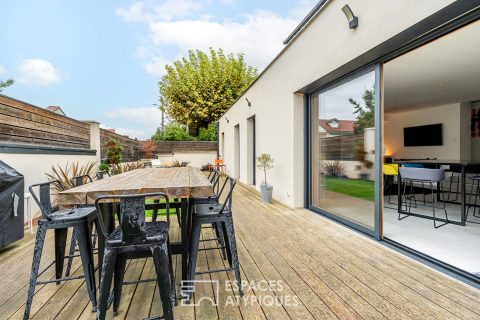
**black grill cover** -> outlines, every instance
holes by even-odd
[[[0,249],[18,240],[23,238],[24,234],[24,179],[23,175],[5,163],[0,160]],[[15,194],[18,198],[18,206],[15,214],[14,206],[15,198]]]

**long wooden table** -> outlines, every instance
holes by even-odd
[[[188,227],[190,218],[188,207],[189,199],[193,197],[204,197],[211,196],[213,192],[212,185],[205,175],[198,168],[190,167],[177,167],[175,168],[148,168],[129,171],[121,174],[106,178],[58,193],[57,198],[59,205],[64,206],[81,205],[94,204],[97,197],[101,195],[119,195],[134,194],[154,192],[164,192],[171,198],[177,198],[181,199],[181,241],[171,243],[172,254],[182,254],[182,279],[186,280],[187,274],[188,247],[189,241]],[[113,214],[113,209],[111,205],[108,209],[109,215],[101,217],[105,220],[105,225],[110,228],[114,225]],[[103,255],[104,239],[99,238],[99,259],[101,262]]]

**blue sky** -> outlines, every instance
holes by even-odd
[[[147,0],[143,1],[101,0],[64,1],[60,0],[1,0],[0,5],[0,44],[0,80],[14,78],[16,83],[2,93],[41,107],[60,105],[68,116],[83,120],[96,120],[120,133],[140,138],[148,138],[159,125],[161,115],[153,103],[158,103],[158,82],[164,72],[164,66],[183,56],[188,49],[222,48],[228,52],[245,52],[247,62],[262,70],[282,48],[282,42],[317,1],[311,0],[256,1],[226,0]]]

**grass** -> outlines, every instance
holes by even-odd
[[[365,200],[374,201],[374,182],[366,180],[358,179],[352,179],[336,177],[326,176],[324,178],[326,190],[343,194],[353,197],[360,198]]]

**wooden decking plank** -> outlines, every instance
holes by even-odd
[[[133,297],[131,301],[130,307],[127,314],[126,319],[130,320],[131,319],[135,320],[137,319],[148,318],[150,313],[151,305],[155,289],[156,282],[149,282],[138,284]],[[154,279],[156,278],[155,270],[152,258],[148,258],[146,262],[140,278],[141,280]]]
[[[210,274],[202,274],[194,276],[195,282],[195,290],[194,295],[196,307],[195,308],[195,315],[197,319],[218,319],[219,315],[216,307],[213,305],[218,302],[216,294],[214,291],[214,286],[220,284],[217,282],[213,283],[211,280]],[[197,259],[196,267],[195,271],[197,272],[208,271],[208,266],[205,251],[199,251]],[[205,248],[205,242],[200,242],[199,249]]]
[[[321,239],[317,239],[323,243],[334,240],[331,247],[336,247],[337,251],[342,249],[342,247],[356,247],[355,243],[353,241],[347,242],[348,238],[342,235],[335,234],[332,232],[330,232]],[[304,223],[298,226],[303,229],[296,231],[302,232],[309,233],[309,237],[317,238],[324,232],[317,230],[313,230],[314,225],[307,225],[307,228]],[[347,251],[350,256],[348,259],[351,259],[351,257],[361,253],[364,250],[361,248],[356,248],[356,250]],[[426,304],[432,306],[431,299],[423,299],[422,304]],[[444,315],[449,312],[444,309],[440,309],[440,314]],[[378,262],[377,264],[372,260],[371,264],[375,269],[378,268]],[[283,210],[278,216],[278,219],[284,219]],[[274,212],[278,209],[274,206],[272,206],[269,213]],[[421,301],[424,296],[413,295],[416,299],[420,298]],[[345,241],[342,246],[338,245],[340,241]],[[437,292],[427,291],[435,296]],[[374,257],[376,258],[375,262],[382,258],[380,257]],[[454,315],[450,313],[450,317],[455,317]],[[450,305],[449,300],[446,304]],[[378,270],[375,270],[375,273],[378,273]],[[290,223],[296,223],[291,221],[290,221]],[[398,288],[398,281],[396,285]],[[421,268],[424,266],[418,266]],[[427,292],[423,292],[424,294]],[[416,300],[412,300],[412,302]]]
[[[257,264],[262,266],[261,271],[267,281],[282,281],[283,289],[277,293],[280,296],[298,297],[299,301],[298,305],[294,306],[289,303],[284,307],[292,319],[308,319],[315,318],[332,319],[337,318],[335,314],[316,293],[314,289],[310,286],[308,279],[302,278],[296,274],[296,272],[288,266],[271,260],[266,252],[260,249],[260,246],[255,243],[258,239],[254,240],[246,235],[241,228],[237,228],[236,231],[240,240],[248,250],[255,258]]]
[[[232,289],[233,282],[230,282],[227,272],[219,272],[214,274],[210,274],[210,279],[213,281],[218,281],[218,288],[213,286],[215,296],[218,297],[217,306],[218,317],[221,319],[243,319],[236,299],[239,295],[238,291],[228,290],[226,289],[228,288]],[[223,269],[225,268],[220,250],[206,250],[206,267],[208,270]],[[214,238],[214,234],[211,229],[206,229],[202,231],[202,239],[210,239]],[[213,248],[218,247],[218,243],[215,241],[210,241],[208,242],[203,242],[205,248]]]

